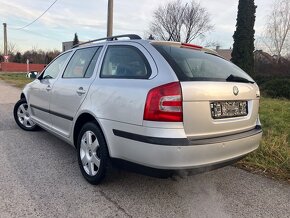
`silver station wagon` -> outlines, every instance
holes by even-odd
[[[252,78],[235,65],[219,56],[213,51],[191,44],[172,42],[142,40],[138,35],[130,34],[99,39],[81,44],[74,48],[61,54],[50,63],[36,80],[26,85],[14,109],[14,116],[17,123],[22,129],[31,131],[41,127],[56,135],[77,149],[78,161],[82,174],[89,183],[98,184],[105,176],[108,164],[111,159],[121,160],[154,170],[176,170],[199,169],[228,163],[239,159],[258,148],[262,133],[258,114],[260,94],[258,86]]]

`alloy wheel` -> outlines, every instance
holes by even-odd
[[[35,124],[32,120],[28,111],[28,107],[27,103],[24,103],[20,105],[17,110],[17,116],[19,121],[24,127],[29,128],[31,128],[36,125]]]
[[[88,130],[83,135],[81,140],[80,151],[80,157],[84,171],[90,176],[95,176],[97,173],[99,169],[100,165],[100,159],[98,149],[99,151],[99,144],[98,140],[96,136],[93,132]]]

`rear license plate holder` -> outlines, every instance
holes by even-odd
[[[227,118],[238,117],[247,116],[248,114],[248,102],[246,101],[213,101],[215,102],[210,102],[210,105],[211,115],[213,119],[220,119]]]

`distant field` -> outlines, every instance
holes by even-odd
[[[290,100],[262,98],[260,104],[260,115],[263,131],[263,136],[261,144],[258,150],[254,152],[235,165],[237,166],[256,173],[262,173],[277,179],[282,179],[290,181],[290,143],[289,145],[290,137]],[[34,79],[25,78],[25,74],[17,73],[5,73],[0,75],[0,79],[5,81],[20,88]]]

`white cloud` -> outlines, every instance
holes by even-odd
[[[9,38],[22,50],[31,48],[35,43],[40,48],[46,49],[51,48],[61,48],[61,42],[64,41],[72,40],[74,32],[77,32],[81,40],[85,40],[103,37],[106,33],[107,4],[107,0],[89,0],[83,1],[59,0],[43,17],[23,31],[17,31],[9,30],[8,34]],[[168,0],[159,0],[157,3],[153,0],[114,0],[114,34],[129,33],[136,33],[143,36],[146,31],[151,20],[152,13],[160,4],[164,4]],[[212,1],[214,0],[204,0],[199,2],[208,10],[211,15],[212,21],[215,26],[214,30],[209,36],[210,40],[215,37],[220,40],[227,47],[232,46],[232,36],[235,29],[238,1],[226,0]],[[0,0],[0,18],[2,22],[7,22],[8,27],[21,27],[31,22],[52,4],[53,0],[32,0],[28,1],[18,0]],[[265,20],[266,13],[270,8],[271,1],[256,0],[257,7],[257,16],[255,29],[259,35],[262,31]],[[3,34],[0,34],[0,40],[3,40]]]

